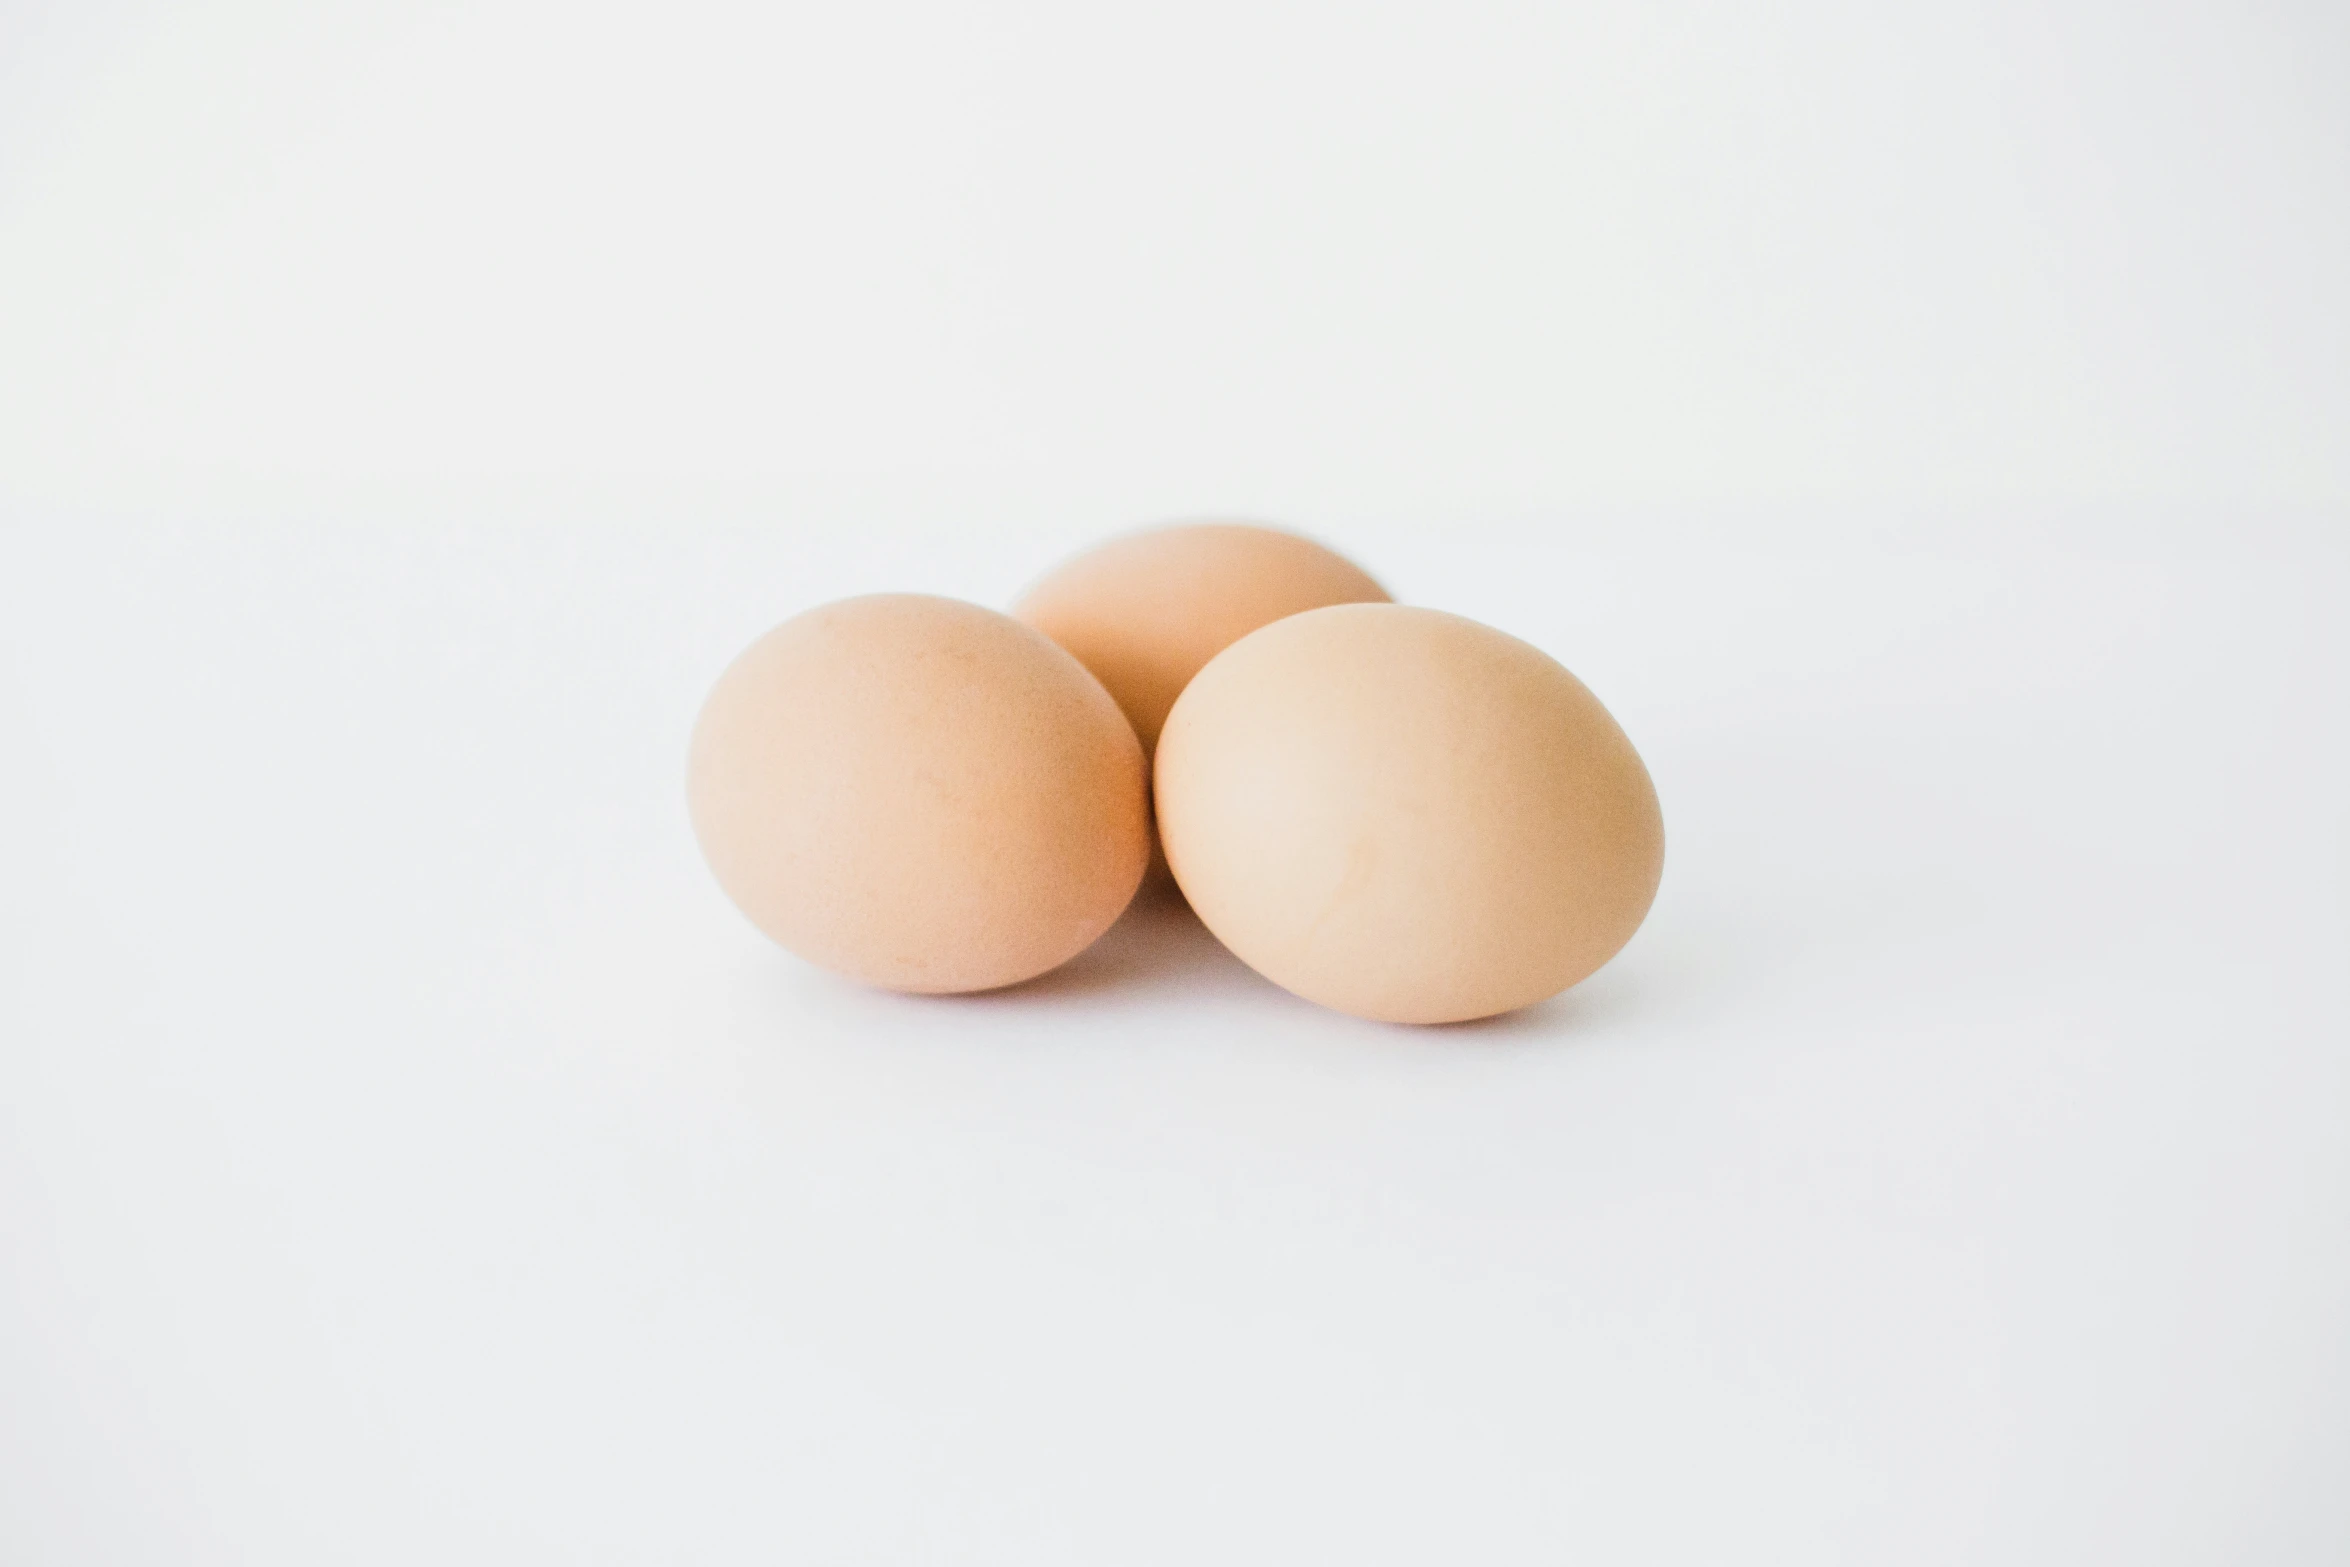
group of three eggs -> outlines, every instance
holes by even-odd
[[[1116,538],[1049,573],[1008,614],[920,594],[854,597],[800,614],[753,643],[718,679],[690,745],[689,802],[697,837],[724,890],[762,932],[807,960],[878,987],[932,993],[989,990],[1043,974],[1084,950],[1118,918],[1158,858],[1207,928],[1255,970],[1304,998],[1369,1019],[1438,1024],[1508,1012],[1574,985],[1620,950],[1646,914],[1662,873],[1662,820],[1647,769],[1615,720],[1572,674],[1529,644],[1459,616],[1395,604],[1375,580],[1332,551],[1292,533],[1241,524],[1185,524]]]

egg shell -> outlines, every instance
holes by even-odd
[[[1125,712],[1148,754],[1155,747],[1166,716],[1187,684],[1208,661],[1236,640],[1280,618],[1333,604],[1388,601],[1388,593],[1359,567],[1314,541],[1292,533],[1253,524],[1202,522],[1161,527],[1116,538],[1071,559],[1029,587],[1012,612],[1068,650],[1099,678]]]
[[[1557,993],[1594,972],[1629,940],[1651,906],[1663,869],[1663,822],[1648,771],[1616,721],[1576,677],[1534,647],[1479,623],[1434,610],[1382,604],[1323,608],[1278,621],[1234,643],[1206,666],[1179,698],[1160,737],[1155,774],[1160,834],[1175,878],[1201,919],[1240,959],[1304,998],[1369,1019],[1417,1023],[1457,1022],[1516,1009]]]
[[[1139,886],[1149,848],[1145,760],[1131,729],[1105,690],[1075,659],[1037,631],[979,605],[921,595],[877,595],[832,603],[789,620],[759,639],[720,676],[696,723],[689,754],[689,806],[700,846],[723,889],[762,932],[807,960],[871,984],[907,992],[960,992],[1005,986],[1049,970],[1081,951],[1115,920]]]

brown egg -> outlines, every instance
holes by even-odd
[[[1034,584],[1014,606],[1013,614],[1065,647],[1101,680],[1126,714],[1149,755],[1171,707],[1194,675],[1222,649],[1263,625],[1300,612],[1333,604],[1388,601],[1389,595],[1377,582],[1347,560],[1306,538],[1266,527],[1231,523],[1196,523],[1164,527],[1119,537],[1071,559]]]
[[[721,675],[695,725],[689,762],[689,802],[696,834],[721,887],[767,936],[810,961],[873,985],[918,992],[973,991],[1011,984],[1051,969],[1082,950],[1115,920],[1139,886],[1149,845],[1143,752],[1113,700],[1076,660],[1034,629],[979,606],[923,595],[883,595],[839,601],[798,616],[760,638]]]
[[[1204,923],[1252,968],[1303,997],[1368,1019],[1420,1023],[1459,1021],[1508,1011],[1556,994],[1594,971],[1624,945],[1645,917],[1662,874],[1663,828],[1645,765],[1612,717],[1573,675],[1534,647],[1474,622],[1437,611],[1388,604],[1317,609],[1267,626],[1230,646],[1193,679],[1168,717],[1155,758],[1159,829],[1175,878]]]

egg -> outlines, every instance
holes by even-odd
[[[1106,686],[1132,724],[1147,754],[1155,746],[1167,714],[1189,681],[1212,657],[1246,634],[1291,614],[1340,603],[1388,601],[1389,594],[1359,567],[1311,540],[1273,528],[1239,523],[1191,523],[1151,529],[1111,540],[1068,561],[1035,583],[1016,603],[1012,613],[1074,654]]]
[[[1111,695],[1076,659],[1035,629],[980,606],[923,595],[877,595],[834,602],[791,619],[754,642],[719,678],[693,727],[688,768],[689,813],[702,850],[722,889],[767,937],[811,962],[871,985],[912,992],[964,992],[1008,985],[1052,969],[1082,950],[1115,920],[1138,888],[1149,849],[1145,758]]]
[[[1175,879],[1206,926],[1250,967],[1298,995],[1344,1012],[1385,1021],[1440,1024],[1502,1013],[1556,994],[1597,970],[1629,940],[1651,906],[1662,872],[1664,828],[1646,766],[1612,716],[1570,672],[1531,645],[1465,618],[1425,608],[1361,604],[1317,609],[1270,624],[1225,648],[1189,683],[1167,718],[1154,759],[1159,831]]]

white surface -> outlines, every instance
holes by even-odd
[[[2350,12],[2329,0],[1678,3],[559,5],[550,0],[0,0],[0,1564],[459,1563],[2011,1563],[2332,1567],[2350,1557],[2350,554]],[[763,947],[708,884],[681,818],[684,732],[723,660],[783,614],[846,591],[912,587],[1003,603],[1032,572],[1111,528],[1212,511],[1318,528],[1414,599],[1481,617],[1553,650],[1607,700],[1653,764],[1671,833],[1662,901],[1622,960],[1564,1001],[1491,1026],[1422,1036],[1328,1017],[1261,985],[1174,910],[1143,911],[1059,978],[997,998],[918,1003],[848,990]]]
[[[18,530],[6,572],[6,942],[0,953],[0,1556],[13,1562],[1371,1561],[2330,1563],[2350,1545],[2350,1188],[2345,559],[2283,545],[1957,553],[1759,552],[1688,530],[1674,549],[1608,551],[1594,520],[1553,528],[1363,529],[1339,538],[1406,596],[1471,612],[1552,648],[1608,698],[1652,763],[1668,814],[1671,859],[1654,918],[1617,963],[1564,1000],[1488,1026],[1419,1033],[1325,1015],[1254,980],[1176,909],[1144,910],[1060,976],[986,999],[913,1001],[853,990],[765,947],[708,883],[683,822],[679,757],[700,690],[741,641],[798,604],[887,583],[1001,599],[1071,539],[872,535],[819,554],[787,530]]]
[[[1700,0],[1199,0],[1164,6],[1053,0],[666,0],[0,0],[0,490],[78,509],[415,515],[479,497],[573,516],[629,498],[645,513],[779,500],[822,515],[916,512],[1018,526],[1042,514],[1090,526],[1220,505],[1303,519],[1543,509],[1571,500],[2100,497],[2298,506],[2350,504],[2350,11],[2337,0],[1776,0],[1766,5]]]

